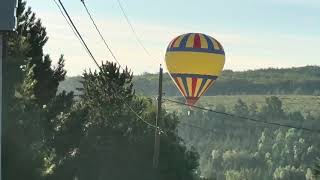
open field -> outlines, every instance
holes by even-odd
[[[230,95],[224,96],[205,96],[201,98],[197,104],[199,106],[214,108],[216,105],[221,104],[226,107],[227,111],[231,110],[238,100],[240,98],[249,105],[253,103],[257,104],[258,108],[261,108],[265,103],[265,98],[272,96],[273,95]],[[295,95],[275,95],[280,98],[283,104],[283,108],[286,112],[301,111],[305,114],[309,112],[313,114],[320,111],[320,96]],[[167,102],[163,105],[167,110],[174,111],[179,111],[184,107],[171,103]],[[166,97],[181,101],[185,101],[180,97]]]

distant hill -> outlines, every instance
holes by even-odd
[[[320,95],[320,66],[304,66],[306,67],[285,68],[277,69],[273,68],[245,71],[241,72],[228,70],[223,71],[222,75],[217,80],[213,88],[209,89],[206,95],[210,96],[215,95],[246,95],[253,94],[257,95],[276,94],[288,94],[311,95]],[[139,94],[149,96],[153,96],[157,94],[158,80],[158,75],[146,73],[142,75],[135,76],[134,80],[136,92]],[[74,91],[77,93],[76,88],[82,87],[80,81],[81,77],[70,77],[60,84],[59,90]],[[163,83],[164,91],[167,96],[179,96],[180,94],[172,82],[170,77],[168,74],[164,74],[164,78]]]
[[[58,90],[58,92],[64,91],[63,90],[68,92],[73,91],[76,93],[74,94],[79,94],[78,90],[77,89],[77,88],[81,88],[82,86],[81,82],[82,78],[79,76],[75,76],[77,77],[67,77],[65,81],[60,82]]]

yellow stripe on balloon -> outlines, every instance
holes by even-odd
[[[183,95],[187,95],[183,82],[181,78],[179,77],[177,77],[178,82],[181,88],[181,90],[179,87],[179,89]]]
[[[199,90],[201,86],[203,79],[201,78],[197,78],[197,82],[195,91],[194,96],[196,97],[200,97],[198,96],[197,95]]]
[[[186,74],[199,74],[206,75],[219,76],[221,72],[225,62],[225,56],[221,54],[208,53],[204,53],[196,52],[198,53],[190,52],[167,52],[166,57],[166,63],[168,71],[173,74],[175,73]]]
[[[192,97],[192,78],[186,78],[187,80],[187,84],[188,88],[189,96]]]
[[[201,48],[209,49],[208,48],[208,43],[203,34],[199,34],[201,43]]]
[[[186,45],[186,47],[193,47],[194,45],[194,40],[195,34],[191,34],[188,38]]]
[[[178,39],[174,42],[173,47],[175,47],[176,48],[180,46],[181,41],[185,35],[181,35],[183,36],[179,36]]]
[[[213,48],[217,50],[220,50],[220,48],[217,41],[211,37],[210,38],[213,44]]]
[[[207,88],[213,80],[209,79],[208,79],[205,84],[201,90],[201,93],[200,91],[199,96],[201,96],[205,93],[206,89],[209,89]]]

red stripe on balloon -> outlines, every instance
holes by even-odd
[[[198,79],[193,77],[192,80],[192,96],[194,97],[196,86],[197,85],[197,81]]]
[[[183,95],[186,96],[186,94],[185,94],[181,85],[179,82],[177,77],[173,79],[175,80],[175,81]]]
[[[194,43],[193,48],[201,48],[201,42],[199,34],[195,34],[194,41]]]
[[[175,43],[179,37],[180,36],[176,37],[173,41],[171,45],[171,47],[172,49]]]

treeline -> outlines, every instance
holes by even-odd
[[[316,66],[305,66],[307,67],[279,69],[267,69],[253,70],[241,72],[236,72],[229,70],[225,70],[215,83],[214,87],[209,89],[206,94],[207,96],[216,95],[233,95],[256,94],[293,94],[316,95],[320,95],[320,67]],[[156,95],[157,79],[158,79],[157,75],[151,74],[145,74],[140,76],[135,76],[135,83],[137,91],[145,95]],[[167,73],[164,77],[164,89],[167,96],[175,96],[180,95]]]
[[[76,102],[73,92],[58,91],[58,84],[65,79],[66,73],[63,55],[59,60],[57,65],[53,66],[50,56],[44,54],[43,48],[48,39],[45,28],[30,8],[26,8],[26,2],[19,0],[17,11],[18,28],[16,34],[11,34],[8,39],[9,44],[8,49],[9,62],[5,64],[6,70],[5,92],[3,125],[2,130],[2,162],[1,171],[2,179],[17,180],[95,180],[103,179],[118,180],[148,180],[152,179],[159,180],[173,179],[178,180],[195,180],[199,179],[197,172],[198,166],[198,154],[190,149],[187,149],[184,142],[177,134],[178,118],[173,114],[163,111],[162,115],[164,123],[162,127],[166,133],[161,137],[160,162],[157,169],[152,167],[154,137],[155,129],[149,125],[154,123],[155,113],[154,104],[148,99],[136,95],[133,88],[132,74],[129,70],[123,71],[115,64],[107,62],[102,65],[101,70],[93,72],[88,69],[82,76],[82,88],[78,90],[82,95],[77,97]]]
[[[316,168],[316,164],[320,151],[320,132],[311,132],[299,129],[288,128],[271,125],[267,125],[212,113],[194,110],[189,116],[186,111],[180,115],[181,122],[179,128],[179,133],[182,138],[186,140],[187,144],[194,147],[200,154],[200,167],[202,175],[209,180],[238,180],[240,179],[253,180],[315,180],[314,172]],[[304,117],[299,111],[293,112],[284,112],[281,100],[276,97],[267,98],[264,106],[259,110],[255,104],[247,104],[240,99],[234,106],[233,110],[229,112],[241,116],[253,117],[259,120],[261,120],[317,130],[320,130],[320,112],[312,117],[310,114]],[[216,105],[215,110],[222,112],[226,110],[223,105]]]
[[[310,95],[320,95],[320,67],[316,66],[308,66],[304,67],[291,68],[277,69],[273,69],[271,68],[267,69],[253,70],[241,72],[236,72],[229,70],[225,70],[216,82],[213,88],[209,89],[206,95],[210,96],[213,95],[226,95],[265,94],[278,94],[276,95],[285,94]],[[148,96],[157,95],[158,75],[145,73],[145,74],[134,77],[134,82],[137,93]],[[178,96],[180,94],[168,74],[164,74],[163,85],[164,90],[167,96]],[[70,77],[64,82],[62,82],[60,88],[64,90],[74,90],[81,85],[77,82],[82,79],[79,77]]]

